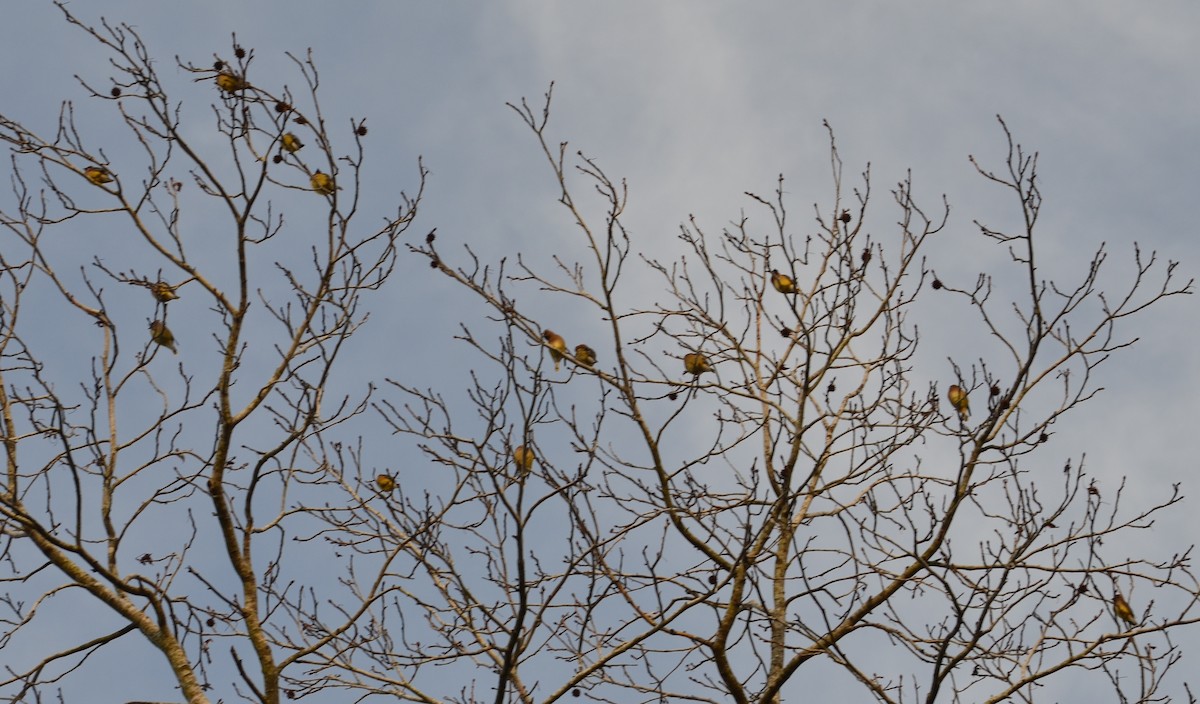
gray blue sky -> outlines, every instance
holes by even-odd
[[[930,263],[939,272],[983,266],[994,253],[982,252],[971,220],[1002,221],[1015,215],[1006,195],[974,174],[967,155],[999,169],[1006,147],[994,116],[1002,115],[1020,143],[1039,152],[1043,194],[1042,244],[1047,274],[1077,279],[1093,249],[1107,242],[1111,288],[1129,283],[1133,242],[1181,264],[1184,280],[1200,273],[1200,244],[1194,215],[1200,177],[1200,5],[1192,0],[1134,3],[1100,0],[882,3],[673,1],[292,3],[286,2],[109,0],[71,5],[83,19],[133,23],[168,79],[190,87],[191,77],[174,67],[174,57],[204,65],[229,52],[230,32],[255,52],[257,69],[300,83],[283,53],[311,49],[321,72],[323,105],[334,126],[364,116],[370,129],[363,221],[387,214],[398,190],[412,187],[418,154],[433,174],[413,237],[437,227],[440,248],[467,241],[486,258],[525,253],[545,265],[552,245],[572,229],[533,137],[504,103],[526,97],[537,106],[550,81],[556,82],[550,133],[597,159],[610,176],[627,178],[631,197],[626,223],[654,254],[669,255],[680,223],[693,214],[714,233],[752,205],[742,192],[771,193],[778,173],[785,173],[796,223],[830,195],[827,139],[822,119],[833,125],[849,177],[871,164],[877,202],[911,168],[917,196],[933,206],[944,192],[953,208],[948,228]],[[1185,546],[1200,539],[1195,513],[1200,492],[1192,440],[1200,413],[1200,310],[1194,297],[1178,297],[1129,322],[1123,332],[1142,341],[1103,367],[1105,393],[1063,421],[1043,456],[1049,469],[1086,451],[1091,472],[1112,485],[1129,474],[1133,499],[1160,499],[1175,481],[1193,498],[1163,526]],[[477,313],[470,295],[431,275],[423,260],[402,255],[399,273],[370,321],[378,344],[354,350],[345,384],[418,371],[421,383],[459,388],[473,355],[449,338]],[[85,100],[72,75],[104,83],[103,53],[45,0],[10,2],[0,27],[4,111],[48,132],[63,99]],[[957,332],[930,323],[929,344],[952,343]],[[881,207],[874,225],[882,232],[890,223]]]

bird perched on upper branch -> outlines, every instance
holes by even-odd
[[[518,472],[522,476],[527,475],[531,470],[535,459],[534,452],[529,448],[524,445],[519,445],[513,451],[513,459]]]
[[[963,388],[956,384],[950,386],[947,393],[948,398],[951,404],[958,412],[962,420],[967,420],[969,417],[969,401],[967,393]]]
[[[150,323],[149,327],[151,334],[151,340],[155,343],[171,350],[173,354],[178,354],[174,335],[167,327],[163,321],[155,320]]]
[[[698,376],[706,372],[711,372],[712,369],[705,355],[698,352],[694,352],[684,355],[684,361],[685,371],[695,376]]]
[[[249,85],[243,79],[230,73],[221,72],[216,76],[215,81],[220,90],[230,93],[243,90]]]
[[[99,166],[88,166],[83,169],[84,176],[92,183],[96,185],[100,185],[112,182],[113,178],[108,170]]]
[[[771,282],[774,288],[779,292],[786,295],[795,294],[797,290],[794,280],[789,276],[774,269],[771,272]]]
[[[1118,592],[1114,592],[1113,603],[1114,611],[1119,618],[1130,626],[1134,626],[1138,625],[1138,621],[1128,603],[1122,595]]]
[[[281,140],[281,147],[285,150],[293,153],[303,148],[304,145],[293,133],[289,132],[282,135]]]
[[[586,344],[580,344],[575,347],[575,359],[582,365],[590,368],[596,363],[597,359],[595,351]]]
[[[331,195],[335,193],[336,189],[333,179],[330,175],[324,173],[318,169],[311,177],[310,181],[313,191],[326,195]]]
[[[375,476],[375,483],[382,493],[391,493],[394,489],[396,484],[394,479],[391,475],[384,473]]]
[[[176,293],[175,288],[166,282],[161,280],[149,285],[149,289],[155,299],[159,302],[164,304],[179,298],[178,294]]]
[[[560,362],[564,357],[568,355],[568,349],[565,340],[558,334],[546,328],[542,334],[546,343],[550,348],[551,357],[554,362],[555,370],[558,371],[560,367]]]

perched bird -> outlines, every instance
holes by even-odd
[[[243,90],[247,87],[247,83],[238,76],[228,73],[221,72],[216,76],[215,81],[220,90],[231,93]]]
[[[336,187],[331,176],[319,170],[312,175],[310,182],[313,190],[324,195],[331,195],[335,193]]]
[[[555,371],[558,371],[560,367],[560,362],[568,353],[568,349],[565,340],[558,334],[546,328],[543,332],[543,337],[546,343],[550,348],[550,353],[555,366]]]
[[[533,450],[524,445],[520,445],[514,449],[512,453],[515,465],[520,475],[524,476],[528,474],[532,468],[535,458]]]
[[[284,150],[293,153],[301,149],[304,145],[293,133],[289,132],[282,135],[281,140],[281,145]]]
[[[580,344],[575,347],[575,358],[580,364],[587,367],[591,367],[596,363],[597,359],[595,351],[585,344]]]
[[[771,282],[774,288],[780,293],[789,295],[796,293],[797,289],[794,280],[789,276],[773,269],[771,272]]]
[[[151,332],[151,340],[155,343],[171,350],[173,354],[178,354],[173,333],[167,327],[163,321],[155,320],[148,325]]]
[[[83,172],[86,178],[92,183],[96,185],[101,185],[107,183],[112,182],[113,178],[108,170],[99,166],[89,166],[84,168]]]
[[[395,489],[395,481],[393,477],[386,473],[384,474],[380,474],[375,477],[375,482],[381,492],[390,493]]]
[[[179,298],[173,286],[163,281],[158,281],[149,285],[149,290],[157,301],[164,304]]]
[[[686,372],[696,376],[712,371],[712,369],[705,355],[698,352],[689,353],[684,356],[684,366]]]
[[[947,393],[950,403],[958,412],[962,420],[969,419],[969,402],[967,392],[961,387],[955,384],[950,386]]]
[[[1114,611],[1119,618],[1130,626],[1134,626],[1138,625],[1138,621],[1128,603],[1122,595],[1118,592],[1114,592],[1113,603]]]

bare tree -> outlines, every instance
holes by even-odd
[[[0,115],[0,136],[12,150],[15,207],[3,211],[0,397],[6,463],[2,495],[4,609],[5,701],[41,701],[106,656],[137,674],[166,667],[184,700],[387,697],[420,702],[649,701],[766,702],[808,699],[826,691],[875,701],[1032,701],[1049,682],[1106,688],[1122,700],[1165,701],[1179,685],[1164,678],[1181,656],[1172,635],[1193,622],[1200,593],[1185,545],[1130,560],[1104,544],[1144,529],[1181,498],[1178,490],[1140,508],[1089,479],[1081,459],[1049,472],[1039,452],[1065,414],[1095,397],[1100,364],[1132,342],[1117,329],[1125,318],[1193,286],[1135,250],[1136,278],[1116,294],[1104,294],[1102,249],[1070,286],[1046,280],[1038,261],[1038,162],[1008,134],[1004,165],[976,169],[1011,196],[1021,226],[1012,230],[978,224],[979,236],[1004,248],[1010,265],[979,276],[931,270],[924,256],[946,227],[949,204],[919,205],[906,178],[880,207],[867,169],[856,189],[843,187],[843,166],[830,130],[833,195],[804,226],[791,223],[782,177],[774,195],[747,194],[752,211],[715,235],[693,218],[680,227],[677,260],[644,256],[625,222],[626,186],[548,135],[549,106],[512,105],[537,139],[576,234],[545,271],[537,258],[488,262],[469,248],[447,255],[433,232],[407,246],[487,308],[487,319],[463,324],[459,338],[480,355],[462,401],[408,379],[393,379],[385,392],[326,398],[335,362],[364,319],[363,300],[392,274],[400,239],[412,223],[425,181],[376,229],[357,224],[366,124],[329,129],[318,102],[319,76],[310,56],[294,60],[305,87],[297,96],[255,73],[252,51],[237,46],[211,66],[179,64],[218,96],[212,116],[224,153],[200,148],[137,35],[126,25],[90,27],[63,13],[111,51],[116,78],[110,90],[84,84],[93,98],[116,108],[140,152],[106,154],[68,103],[52,140]],[[933,297],[976,326],[978,359],[930,358],[916,329]],[[427,463],[372,471],[368,452],[401,452],[412,443]],[[368,446],[357,429],[382,417],[398,435]],[[120,216],[122,248],[88,235]],[[197,228],[192,219],[217,210],[223,225]],[[61,610],[72,628],[42,637]]]
[[[83,85],[92,100],[85,112],[66,102],[53,135],[46,138],[8,115],[0,116],[0,138],[11,148],[14,203],[3,216],[0,400],[5,456],[2,490],[4,667],[0,688],[6,701],[36,701],[92,658],[124,664],[133,696],[148,671],[165,663],[187,702],[207,702],[209,688],[263,702],[280,702],[281,686],[304,658],[360,625],[369,605],[395,586],[341,596],[339,614],[320,609],[334,575],[312,567],[336,552],[332,543],[294,542],[319,511],[326,488],[339,487],[340,500],[361,503],[372,494],[366,486],[340,487],[327,467],[353,450],[328,441],[329,431],[367,410],[370,391],[357,398],[325,398],[328,376],[363,319],[362,297],[378,289],[395,269],[398,241],[414,218],[424,185],[424,169],[415,169],[416,196],[403,196],[383,224],[361,225],[359,178],[367,129],[362,120],[337,129],[327,123],[318,98],[319,76],[311,57],[292,57],[301,86],[297,93],[255,73],[253,51],[237,45],[210,65],[179,64],[214,96],[211,112],[194,113],[172,99],[140,37],[127,25],[86,26],[60,4],[66,18],[110,51],[112,86]],[[104,106],[121,117],[130,148],[109,151],[91,135]],[[74,272],[72,255],[95,258]],[[147,645],[166,659],[146,662]]]
[[[425,615],[421,635],[359,667],[360,685],[403,693],[428,663],[465,660],[464,681],[489,684],[487,692],[465,690],[455,701],[554,701],[570,692],[606,702],[655,701],[760,702],[807,699],[815,690],[880,701],[1031,701],[1052,676],[1072,686],[1098,676],[1122,702],[1165,700],[1164,675],[1181,658],[1170,633],[1194,622],[1199,590],[1186,546],[1132,560],[1111,554],[1105,539],[1148,529],[1157,515],[1181,500],[1178,487],[1154,505],[1128,508],[1122,486],[1104,496],[1080,460],[1049,474],[1037,454],[1061,416],[1094,398],[1099,365],[1132,343],[1117,330],[1123,319],[1193,286],[1175,281],[1175,267],[1135,250],[1136,277],[1115,296],[1100,289],[1106,251],[1097,251],[1070,286],[1043,279],[1036,256],[1041,199],[1036,154],[1026,153],[1006,130],[1008,157],[997,172],[977,164],[978,173],[1010,193],[1021,227],[1007,232],[977,222],[980,237],[1005,247],[1011,266],[996,275],[936,274],[923,256],[946,226],[949,205],[919,206],[909,177],[891,190],[890,207],[877,206],[868,169],[849,193],[831,130],[833,199],[816,207],[812,226],[791,224],[782,176],[773,195],[746,194],[757,211],[714,235],[692,218],[680,228],[681,257],[665,262],[640,255],[623,219],[628,192],[593,160],[547,137],[550,93],[543,107],[512,106],[537,138],[586,255],[543,273],[526,257],[486,264],[467,247],[465,264],[452,264],[433,238],[413,249],[488,304],[497,341],[464,327],[461,338],[479,351],[493,373],[477,372],[469,391],[476,413],[464,414],[436,392],[393,381],[405,401],[379,404],[397,431],[415,436],[455,491],[405,499],[405,512],[383,532],[392,546],[421,533],[408,608]],[[953,302],[989,353],[974,360],[934,360],[918,352],[919,333],[911,320],[934,295]],[[592,188],[606,212],[595,218],[574,194]],[[879,234],[865,224],[880,209],[896,222]],[[657,273],[660,290],[646,293],[645,271]],[[571,328],[596,336],[573,347]],[[997,290],[1017,290],[1016,299],[998,302]],[[495,673],[486,679],[468,672],[482,665]]]

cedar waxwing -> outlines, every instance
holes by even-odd
[[[173,286],[163,281],[158,281],[150,285],[149,289],[155,299],[159,302],[164,304],[179,298]]]
[[[575,347],[575,358],[581,365],[591,368],[597,361],[595,350],[584,344],[580,344]]]
[[[548,329],[543,330],[543,337],[546,343],[550,348],[550,353],[555,366],[555,371],[558,371],[560,367],[560,362],[568,353],[568,349],[564,339],[559,335]]]
[[[284,150],[293,153],[301,149],[304,145],[293,133],[289,132],[282,135],[281,140],[281,145]]]
[[[89,166],[84,168],[83,172],[86,178],[92,183],[96,185],[100,185],[114,181],[109,171],[103,167],[95,166]]]
[[[336,187],[331,176],[319,170],[312,175],[310,182],[313,190],[321,194],[327,195],[331,195],[335,193]]]
[[[1114,610],[1117,616],[1129,625],[1134,626],[1138,625],[1138,621],[1128,603],[1122,595],[1118,592],[1114,592],[1113,603]]]
[[[703,373],[713,371],[705,355],[697,352],[685,354],[684,359],[685,372],[698,376]]]
[[[513,450],[513,458],[519,474],[523,476],[528,474],[532,468],[535,459],[534,452],[524,445],[520,445]]]
[[[216,84],[222,91],[231,93],[245,89],[247,85],[245,81],[239,77],[229,73],[222,72],[217,75],[215,79]]]
[[[173,333],[166,327],[165,323],[159,320],[154,320],[149,326],[152,341],[171,350],[173,354],[178,354]]]
[[[395,487],[395,480],[388,474],[380,474],[375,477],[375,482],[382,493],[391,493]]]
[[[969,401],[967,393],[963,388],[955,384],[950,386],[947,393],[950,403],[959,413],[961,419],[965,420],[969,418]]]
[[[794,280],[789,276],[773,269],[771,272],[771,282],[774,288],[779,292],[786,295],[795,294],[797,290]]]

